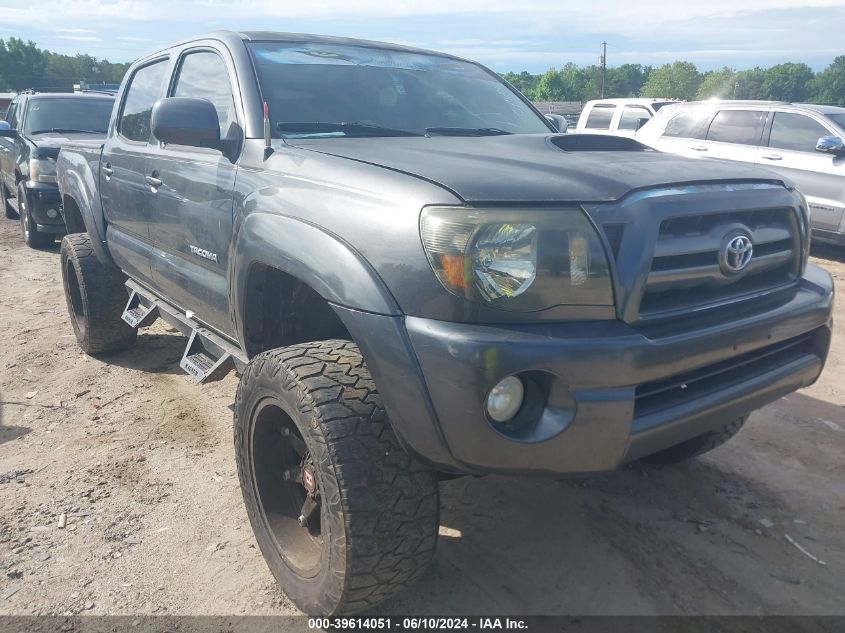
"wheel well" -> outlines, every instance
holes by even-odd
[[[66,226],[68,233],[83,233],[87,231],[78,205],[74,199],[68,195],[64,195],[62,202],[62,210]]]
[[[248,277],[244,314],[244,336],[246,351],[249,357],[270,349],[310,341],[333,339],[351,340],[350,334],[330,304],[307,284],[283,271],[261,264],[254,264],[251,269]]]

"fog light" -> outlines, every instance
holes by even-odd
[[[49,208],[46,212],[46,214],[49,218],[54,219],[58,217],[58,211],[55,209]]]
[[[492,420],[501,423],[507,422],[516,415],[523,403],[524,391],[524,386],[521,380],[514,376],[508,376],[495,385],[489,393],[487,397],[486,405],[488,414]]]

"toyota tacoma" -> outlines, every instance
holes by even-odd
[[[477,63],[444,54],[375,42],[291,34],[219,32],[181,43],[135,61],[120,87],[105,143],[68,144],[58,156],[58,177],[65,213],[87,229],[62,239],[61,265],[70,319],[80,347],[89,354],[104,354],[132,346],[140,329],[161,317],[189,337],[180,365],[200,383],[235,371],[241,376],[234,404],[234,445],[245,506],[261,551],[281,587],[302,610],[315,616],[366,610],[414,582],[432,559],[438,534],[438,479],[451,475],[497,473],[561,478],[608,471],[636,459],[668,464],[699,455],[733,437],[751,412],[818,379],[830,344],[833,289],[829,274],[809,262],[808,212],[805,198],[781,177],[748,166],[668,156],[625,137],[562,134],[511,86]]]

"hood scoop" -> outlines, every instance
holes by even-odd
[[[643,144],[631,138],[617,136],[593,134],[567,134],[551,137],[550,142],[563,151],[572,152],[582,151],[586,152],[605,151],[611,152],[628,151],[656,151]]]

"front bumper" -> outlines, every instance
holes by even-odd
[[[61,196],[57,184],[26,181],[24,187],[26,192],[31,218],[36,225],[38,232],[51,233],[62,233],[66,230],[61,208]]]
[[[817,380],[827,356],[832,328],[833,283],[826,271],[811,265],[797,286],[775,304],[730,322],[716,323],[685,331],[676,324],[667,336],[644,335],[621,321],[491,326],[456,323],[406,317],[402,328],[394,319],[339,310],[363,352],[400,440],[426,461],[442,469],[471,473],[499,472],[556,476],[602,472],[709,431]],[[513,374],[539,376],[543,387],[543,411],[529,431],[517,437],[498,431],[485,415],[484,401],[488,392],[501,378]]]

